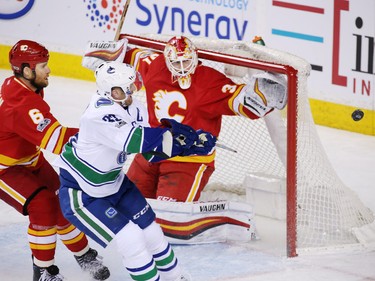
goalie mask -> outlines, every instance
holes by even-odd
[[[182,89],[188,89],[191,84],[191,74],[195,74],[194,73],[198,64],[198,57],[197,50],[194,44],[187,37],[181,36],[175,36],[168,41],[165,47],[164,52],[165,61],[168,68],[172,75],[173,82],[178,81],[179,85]]]
[[[133,92],[142,89],[142,81],[140,76],[131,65],[114,61],[109,62],[104,62],[98,66],[95,72],[96,82],[98,90],[97,89],[98,94],[102,96],[125,105],[125,102]],[[122,89],[126,96],[122,99],[117,99],[113,98],[112,94],[112,90],[114,87],[118,87]]]
[[[9,53],[9,61],[11,65],[12,69],[14,73],[22,75],[23,69],[25,67],[30,67],[34,71],[37,63],[41,63],[48,62],[49,58],[49,53],[47,49],[42,45],[36,42],[28,40],[20,40],[13,46]]]

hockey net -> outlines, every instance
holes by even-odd
[[[307,80],[310,73],[310,66],[305,60],[290,54],[257,44],[226,40],[215,40],[191,37],[199,50],[199,58],[206,64],[224,73],[237,83],[246,83],[253,72],[262,70],[286,74],[288,78],[288,106],[282,112],[276,111],[259,120],[250,120],[242,117],[224,116],[219,141],[237,151],[237,153],[217,148],[216,169],[203,193],[202,198],[209,194],[208,198],[215,198],[215,194],[235,194],[239,197],[245,197],[249,184],[249,178],[267,179],[280,181],[285,188],[287,235],[287,256],[296,256],[298,249],[336,246],[359,243],[358,230],[374,224],[374,214],[359,200],[358,196],[339,179],[329,161],[320,142],[312,117],[308,99]],[[130,45],[162,51],[165,43],[171,36],[157,35],[145,35],[141,37],[123,34],[119,38],[127,37]]]

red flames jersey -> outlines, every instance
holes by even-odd
[[[20,80],[13,76],[6,79],[2,86],[0,96],[0,172],[8,167],[16,165],[20,165],[37,168],[44,159],[41,155],[41,149],[45,149],[56,154],[60,153],[63,145],[66,143],[69,137],[78,132],[78,129],[63,127],[50,112],[50,108],[43,98],[44,95],[43,90],[39,93],[34,92]]]
[[[195,129],[202,129],[209,132],[215,136],[219,135],[223,115],[241,115],[253,119],[259,118],[242,106],[240,95],[241,89],[246,85],[242,84],[236,84],[230,79],[223,74],[212,68],[199,64],[195,72],[191,77],[191,85],[189,89],[184,90],[180,88],[177,81],[173,82],[171,74],[166,65],[163,55],[150,52],[138,49],[132,49],[127,51],[124,62],[134,65],[141,75],[146,89],[146,94],[150,125],[153,127],[160,125],[159,120],[162,118],[172,118],[184,124],[189,125]],[[193,157],[179,157],[179,161],[187,161]],[[206,163],[211,161],[201,161]]]
[[[238,85],[221,73],[212,68],[200,64],[193,75],[190,88],[185,90],[180,88],[177,81],[173,83],[171,74],[167,68],[163,55],[145,53],[138,49],[132,49],[126,53],[125,62],[136,66],[136,68],[142,76],[144,85],[146,89],[147,103],[149,113],[150,123],[152,127],[160,125],[159,120],[162,118],[172,118],[180,122],[191,126],[196,129],[202,129],[211,132],[215,137],[219,135],[222,117],[224,115],[242,115],[252,119],[259,118],[243,107],[238,99],[238,95],[245,84]]]

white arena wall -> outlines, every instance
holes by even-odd
[[[132,0],[121,33],[140,35],[144,33],[179,34],[212,38],[251,41],[254,36],[262,36],[268,46],[302,57],[312,65],[308,88],[310,101],[315,123],[323,125],[375,136],[375,67],[374,56],[375,20],[374,16],[375,0],[290,0],[286,1],[264,0]],[[8,53],[11,46],[20,39],[29,39],[43,43],[51,52],[50,65],[52,69],[52,74],[80,79],[93,80],[92,73],[79,65],[87,40],[113,40],[124,0],[88,0],[42,1],[28,0],[20,1],[0,0],[0,68],[8,68]],[[363,119],[356,122],[352,120],[351,113],[359,107],[365,114]]]

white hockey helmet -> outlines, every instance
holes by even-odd
[[[198,64],[198,55],[197,50],[195,46],[190,39],[184,36],[174,36],[167,42],[164,51],[164,55],[167,67],[172,75],[173,82],[178,81],[179,85],[182,89],[188,89],[191,84],[191,74],[195,74],[194,73]]]
[[[108,61],[99,65],[95,71],[96,82],[98,90],[97,89],[98,94],[102,96],[123,104],[128,97],[132,94],[134,90],[139,90],[142,86],[142,81],[139,74],[131,65],[119,62],[113,61]],[[125,94],[125,98],[122,100],[117,100],[112,97],[111,92],[113,87],[119,87],[123,90]],[[134,89],[133,84],[135,87]]]

